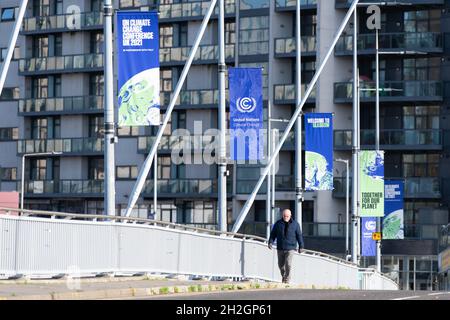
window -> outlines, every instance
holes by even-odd
[[[180,223],[195,224],[199,225],[206,224],[216,224],[216,216],[215,214],[216,210],[214,202],[204,201],[189,201],[184,204],[183,211],[180,218],[182,219],[178,219],[179,224]]]
[[[102,96],[104,92],[104,76],[101,74],[97,74],[99,75],[92,75],[90,76],[89,85],[89,94],[92,96]]]
[[[102,10],[103,6],[103,1],[101,0],[91,0],[91,11],[95,11],[98,12]]]
[[[236,35],[235,30],[236,23],[234,22],[226,22],[225,27],[225,43],[228,44],[233,44],[236,42],[235,35]]]
[[[89,117],[89,137],[96,138],[102,138],[104,134],[103,135],[104,121],[104,117],[102,116],[93,116]]]
[[[403,177],[439,177],[439,170],[440,154],[403,154]]]
[[[31,118],[31,139],[53,139],[61,137],[61,121],[60,117],[49,117],[45,118]]]
[[[163,48],[172,48],[173,46],[173,26],[171,25],[169,26],[161,26],[159,29],[160,35],[159,33],[160,39],[160,47]]]
[[[240,19],[240,24],[239,37],[240,41],[239,54],[242,55],[252,55],[269,54],[269,16],[258,16],[256,17],[245,17]]]
[[[408,11],[404,13],[404,28],[405,32],[412,33],[439,32],[441,32],[440,26],[441,18],[441,10],[422,10],[420,11]]]
[[[63,55],[62,44],[62,35],[60,34],[58,34],[54,36],[54,41],[55,47],[54,56],[61,56]]]
[[[18,128],[0,128],[0,141],[9,141],[18,140]]]
[[[26,166],[27,170],[26,176],[28,176],[31,181],[54,180],[59,180],[60,174],[60,158],[29,158],[29,166]]]
[[[157,1],[158,0],[119,0],[119,7],[120,9],[127,8],[135,8],[137,9],[141,7],[142,6],[150,5],[152,7],[156,5]],[[161,3],[163,3],[162,0]]]
[[[3,8],[1,12],[1,20],[2,22],[7,21],[11,21],[15,20],[15,12],[16,8]]]
[[[420,130],[435,129],[440,129],[440,106],[408,106],[403,108],[403,129],[416,129]]]
[[[3,88],[2,93],[0,97],[0,101],[9,101],[19,99],[20,95],[20,91],[19,88]]]
[[[116,169],[116,175],[117,179],[122,179],[126,180],[127,179],[133,179],[137,178],[138,174],[138,167],[136,166],[117,166]]]
[[[240,3],[240,9],[246,10],[251,9],[269,8],[269,0],[241,0]]]
[[[32,81],[31,93],[33,98],[45,98],[49,97],[48,90],[49,79],[46,77],[41,77],[37,78],[33,78]]]
[[[104,205],[103,201],[87,201],[87,214],[99,215],[103,215],[104,213]]]
[[[20,48],[16,46],[13,52],[12,61],[20,59]],[[6,58],[7,53],[8,49],[9,48],[1,48],[0,51],[0,62],[3,62]]]
[[[32,46],[33,52],[33,56],[34,58],[47,57],[49,56],[49,45],[48,36],[38,36],[33,38],[33,48]]]
[[[90,53],[93,53],[98,54],[103,53],[104,49],[104,37],[102,32],[92,32],[90,35]]]
[[[30,160],[29,179],[32,181],[38,181],[47,180],[47,159],[41,159],[31,158]]]
[[[91,180],[103,180],[104,178],[104,162],[103,158],[90,158],[88,164],[88,179]]]
[[[33,3],[33,13],[35,17],[40,16],[49,16],[50,14],[50,0],[34,0]]]
[[[0,168],[0,181],[16,181],[17,179],[17,168]]]
[[[403,72],[403,79],[407,81],[440,81],[441,60],[437,57],[433,58],[428,58],[408,59],[404,59]]]
[[[117,135],[120,137],[135,137],[139,135],[139,127],[134,127],[126,126],[124,127],[119,127],[117,130]]]
[[[171,69],[161,69],[161,84],[160,84],[162,91],[167,92],[171,92],[173,89],[173,84],[172,75],[173,73]]]

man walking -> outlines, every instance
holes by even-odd
[[[299,247],[297,252],[301,253],[304,247],[303,239],[299,223],[292,219],[291,210],[287,209],[282,212],[282,219],[278,220],[273,227],[270,237],[268,246],[271,250],[275,238],[277,241],[278,265],[279,266],[283,283],[288,283],[290,282],[292,259],[294,254],[297,249],[297,242]]]

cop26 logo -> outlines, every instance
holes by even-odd
[[[256,108],[257,104],[255,99],[251,97],[242,97],[244,98],[239,98],[237,101],[237,109],[242,113],[249,113],[253,112]]]
[[[365,223],[365,227],[367,231],[375,231],[376,229],[376,221],[366,221]]]

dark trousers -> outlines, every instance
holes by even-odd
[[[295,250],[277,250],[278,256],[278,264],[281,274],[283,283],[287,283],[290,281],[291,273],[292,260],[294,255]]]

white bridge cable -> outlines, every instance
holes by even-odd
[[[279,153],[290,132],[295,124],[298,118],[302,113],[303,107],[309,97],[319,78],[325,66],[333,52],[336,45],[341,35],[350,19],[360,0],[354,0],[335,36],[331,45],[324,59],[319,68],[316,72],[307,89],[302,99],[301,103],[297,106],[296,110],[275,149],[273,150],[268,163],[264,169],[252,193],[242,209],[232,229],[232,232],[237,233],[251,208],[259,190],[261,187],[276,157]]]

